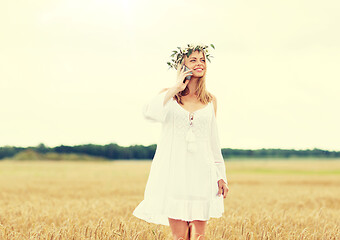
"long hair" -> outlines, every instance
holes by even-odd
[[[207,91],[206,86],[206,77],[207,67],[206,67],[204,75],[198,79],[197,86],[197,87],[195,91],[200,102],[201,102],[204,104],[206,104],[210,102],[213,98],[211,93]],[[177,94],[173,96],[174,101],[175,100],[179,103],[183,105],[182,99],[182,95],[183,96],[189,95],[190,91],[187,85],[186,88],[182,91],[178,92]],[[184,58],[181,63],[177,66],[177,76],[179,75],[182,68],[184,64]],[[202,52],[204,57],[205,60],[206,58],[204,52]]]

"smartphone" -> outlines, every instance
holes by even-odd
[[[191,76],[187,76],[183,81],[183,84],[186,80],[190,80],[191,78]],[[184,66],[184,69],[185,67],[184,71],[191,70],[185,65],[183,65],[182,70]],[[192,72],[191,71],[191,73],[192,73]]]

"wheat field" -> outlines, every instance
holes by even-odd
[[[0,239],[69,239],[172,239],[170,227],[145,222],[131,215],[134,209],[142,199],[151,164],[151,161],[24,161],[2,160],[0,166]],[[245,159],[237,161],[226,161],[227,174],[230,191],[225,201],[225,211],[223,217],[210,219],[206,229],[206,239],[340,239],[340,160],[282,160],[268,161],[264,160],[252,161]]]

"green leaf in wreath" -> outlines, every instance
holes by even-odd
[[[190,49],[189,48],[187,57],[189,57],[192,53],[192,51],[194,50]]]

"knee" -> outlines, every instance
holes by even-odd
[[[190,233],[190,240],[201,240],[205,239],[205,223],[204,221],[202,226],[201,222],[202,223],[201,221],[197,221],[195,222],[191,222],[189,223]]]
[[[187,227],[185,231],[181,230],[183,231],[178,231],[174,233],[173,234],[173,239],[176,240],[189,240],[189,227]]]

